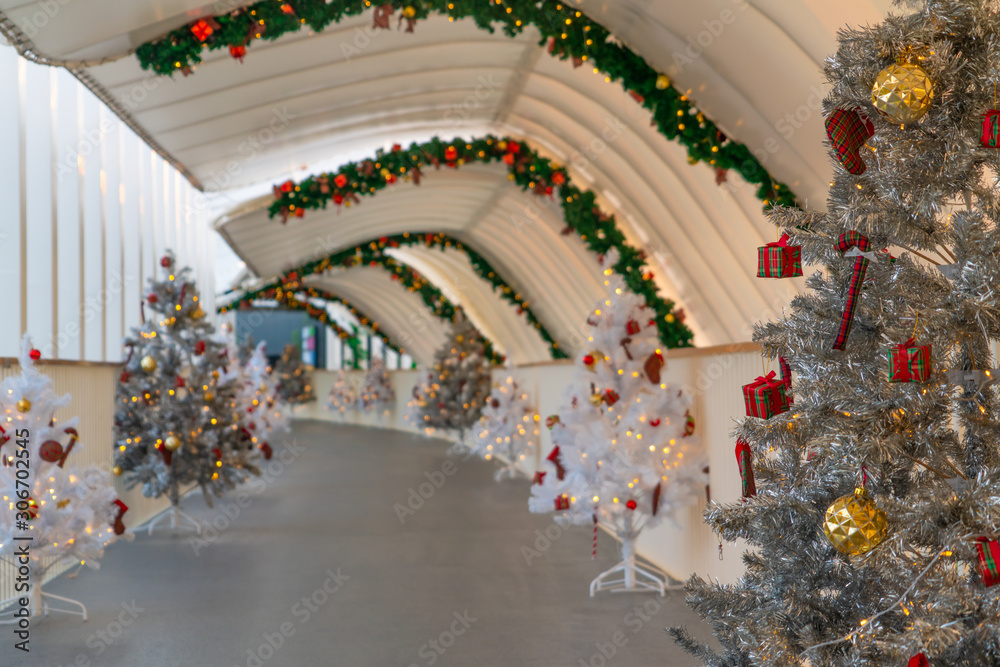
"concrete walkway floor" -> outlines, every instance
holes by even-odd
[[[448,443],[396,432],[300,421],[291,440],[301,452],[276,475],[208,508],[198,494],[188,497],[181,507],[196,517],[219,526],[198,543],[187,533],[164,530],[109,547],[99,572],[83,571],[75,581],[61,576],[45,590],[82,600],[89,608],[90,620],[58,614],[33,622],[29,657],[13,649],[12,631],[1,629],[0,666],[255,667],[570,667],[615,665],[637,667],[697,665],[664,633],[664,627],[684,622],[703,639],[711,633],[683,604],[683,592],[663,598],[641,594],[587,596],[589,580],[618,560],[614,541],[601,533],[597,562],[590,560],[592,532],[585,527],[566,530],[548,545],[538,536],[553,525],[550,517],[530,514],[527,509],[528,481],[493,483],[491,463],[444,456]]]

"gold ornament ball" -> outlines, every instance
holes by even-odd
[[[665,89],[670,86],[670,78],[662,74],[657,77],[656,84],[656,88],[661,90]]]
[[[205,313],[200,306],[194,310],[190,313],[191,319],[199,320],[205,317]]]
[[[590,402],[596,406],[601,404],[603,400],[601,394],[590,394]]]
[[[112,470],[112,471],[115,476],[120,476],[123,474],[123,470],[121,466],[114,466]]]
[[[25,398],[21,398],[16,405],[18,411],[24,413],[29,412],[32,406],[31,402]]]
[[[880,114],[898,124],[905,124],[918,120],[927,113],[933,100],[933,83],[925,70],[917,64],[904,63],[889,65],[876,76],[872,90],[872,101],[876,109]]]
[[[175,436],[171,435],[166,438],[164,442],[164,447],[170,451],[174,451],[178,449],[181,445],[180,439]]]
[[[878,508],[874,501],[870,499],[864,489],[859,488],[852,494],[839,498],[827,510],[823,527],[824,533],[836,549],[842,553],[850,555],[861,555],[875,548],[884,541],[888,534],[888,524],[885,512]]]
[[[204,395],[204,401],[206,402],[210,402],[214,400],[214,394],[211,392],[206,392]]]
[[[404,17],[408,18],[412,18],[416,16],[416,11],[415,7],[411,6],[406,6],[402,11]]]
[[[267,389],[267,384],[262,382],[259,386],[259,390],[262,392],[266,391]]]
[[[158,365],[157,360],[153,357],[149,355],[144,356],[140,363],[142,369],[147,372],[153,372],[157,369]]]
[[[456,338],[456,342],[460,343],[464,342],[464,336],[462,335],[457,335]]]

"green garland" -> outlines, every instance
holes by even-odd
[[[390,272],[394,280],[398,281],[410,291],[417,293],[438,318],[448,322],[453,320],[456,308],[439,289],[411,268],[380,252],[376,252],[377,244],[373,243],[340,252],[323,259],[315,261],[282,275],[278,280],[243,294],[239,298],[216,308],[219,312],[224,313],[240,304],[257,299],[288,299],[286,295],[305,290],[318,295],[327,293],[311,288],[304,288],[300,282],[303,277],[324,271],[336,264],[348,267],[363,265],[374,265],[381,266]],[[505,360],[505,356],[496,351],[491,341],[483,335],[485,350],[493,365],[501,365]],[[342,299],[330,295],[330,299],[343,304],[365,325],[370,321],[375,329],[379,325]],[[389,339],[383,334],[383,341],[389,345]],[[393,345],[393,349],[401,351],[403,347]]]
[[[613,40],[609,31],[574,8],[553,0],[389,0],[381,5],[390,7],[409,23],[427,17],[432,12],[455,18],[471,18],[479,27],[492,33],[498,24],[510,38],[519,35],[529,25],[541,31],[542,43],[550,41],[550,52],[557,57],[573,60],[574,64],[588,63],[605,74],[608,80],[619,81],[643,106],[651,111],[656,125],[663,135],[684,145],[692,164],[703,161],[720,170],[734,170],[746,181],[758,186],[757,195],[767,209],[774,205],[796,207],[795,196],[787,186],[776,181],[744,145],[727,139],[717,126],[694,108],[686,96],[673,87],[667,77],[658,73],[637,53]],[[203,20],[213,31],[202,42],[193,31],[198,22],[176,30],[140,46],[136,53],[142,67],[162,75],[170,75],[179,70],[187,74],[193,66],[201,62],[201,50],[244,49],[256,38],[274,40],[305,25],[317,33],[345,18],[361,15],[371,7],[372,2],[356,0],[266,0]]]
[[[674,303],[659,296],[651,274],[645,267],[645,254],[627,243],[614,218],[599,209],[593,192],[575,187],[565,169],[541,156],[527,145],[514,139],[488,136],[467,142],[458,138],[447,144],[436,138],[424,144],[413,144],[405,150],[398,145],[388,152],[378,150],[375,160],[344,164],[337,172],[311,176],[298,184],[288,181],[274,188],[276,199],[269,208],[270,217],[281,216],[286,222],[289,216],[303,217],[307,210],[325,209],[331,202],[348,205],[360,201],[359,196],[371,196],[405,176],[419,183],[422,167],[429,165],[456,168],[468,162],[490,163],[502,162],[509,167],[508,177],[524,190],[529,190],[539,195],[554,195],[558,192],[568,231],[575,231],[594,253],[603,254],[616,247],[620,256],[614,270],[622,276],[630,289],[645,298],[646,304],[656,312],[661,341],[669,348],[690,346],[693,334],[674,311]],[[485,263],[476,270],[484,271],[494,285],[500,284],[495,271]],[[532,320],[541,333],[542,327],[532,314]],[[318,260],[303,266],[308,267],[324,261]],[[554,340],[542,334],[551,345]]]

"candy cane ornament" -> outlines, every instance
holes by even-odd
[[[836,248],[840,252],[845,252],[854,247],[857,251],[851,254],[856,255],[852,276],[839,333],[833,346],[835,350],[844,350],[852,325],[869,261],[872,256],[869,251],[871,245],[867,237],[854,230],[850,230],[839,237]]]
[[[781,372],[781,378],[785,385],[785,393],[789,405],[792,405],[794,402],[792,394],[792,377],[789,364],[783,356],[778,359]]]

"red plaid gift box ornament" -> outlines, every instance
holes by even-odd
[[[865,144],[868,139],[874,135],[874,125],[865,117],[853,110],[836,109],[825,121],[827,133],[830,141],[837,153],[838,158],[849,173],[859,176],[865,172],[866,166],[860,155],[860,150]]]
[[[554,504],[556,511],[567,510],[570,508],[570,500],[567,495],[563,494],[555,498]]]
[[[752,453],[747,442],[739,438],[735,450],[735,454],[737,461],[742,482],[742,496],[744,499],[757,495],[754,477],[752,467]]]
[[[626,324],[626,332],[630,335],[634,335],[640,333],[641,329],[641,326],[638,321],[634,320],[629,320]]]
[[[783,234],[778,242],[770,243],[758,249],[758,277],[765,278],[789,278],[803,275],[801,260],[801,246],[788,246],[788,234]]]
[[[766,376],[758,377],[754,382],[744,386],[743,391],[747,416],[757,417],[763,419],[768,419],[789,410],[789,406],[786,394],[786,384],[781,380],[776,378],[773,371]]]
[[[993,109],[986,112],[983,117],[982,126],[981,144],[986,147],[997,148],[1000,146],[1000,110]]]
[[[917,383],[925,382],[929,379],[932,368],[930,345],[915,345],[914,339],[910,338],[905,342],[894,347],[888,349],[889,379],[890,383],[904,383],[908,382]]]
[[[993,540],[983,537],[978,540],[976,545],[977,549],[980,572],[984,584],[988,587],[1000,583],[1000,544],[997,540]]]
[[[215,20],[210,18],[211,19],[201,19],[191,25],[190,29],[193,35],[201,42],[205,42],[220,26]]]

